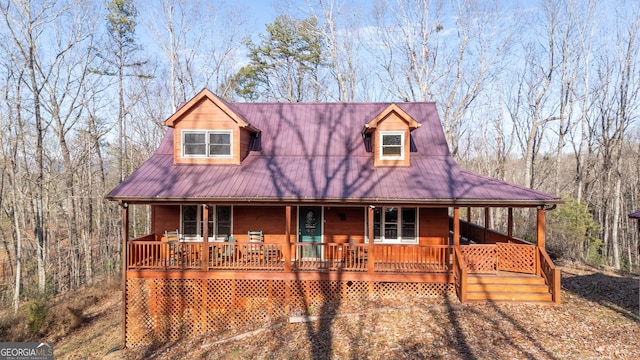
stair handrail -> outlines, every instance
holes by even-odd
[[[459,300],[464,303],[467,299],[467,273],[468,273],[466,265],[458,246],[454,246],[454,275],[456,290]]]
[[[549,286],[549,289],[552,295],[552,301],[556,304],[560,304],[561,298],[561,274],[560,270],[555,265],[544,248],[538,247],[540,262],[540,271],[542,276],[545,280],[546,285]]]

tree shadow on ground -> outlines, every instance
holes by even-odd
[[[584,274],[580,274],[571,270],[563,270],[562,277],[562,286],[568,291],[588,300],[595,302],[616,312],[634,321],[640,321],[640,317],[638,314],[639,305],[638,300],[639,281],[637,276],[633,276],[629,274],[613,275],[609,275],[599,272]]]

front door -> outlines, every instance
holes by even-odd
[[[300,242],[309,243],[322,243],[322,207],[312,206],[301,206],[299,209],[298,234]],[[319,258],[321,255],[321,246],[302,246],[300,253],[301,257],[306,258]]]

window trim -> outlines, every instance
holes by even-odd
[[[380,131],[379,140],[379,160],[404,160],[405,148],[406,144],[405,139],[405,131]],[[388,136],[387,135],[391,136],[396,135],[400,135],[400,155],[384,155],[384,150],[385,146],[383,143],[384,136]],[[387,145],[388,148],[391,145]],[[395,147],[397,145],[392,145]]]
[[[186,158],[198,158],[203,159],[207,158],[214,159],[226,159],[233,158],[234,151],[233,146],[233,130],[200,130],[186,129],[181,131],[181,157]],[[185,134],[205,134],[205,154],[199,155],[191,155],[185,154]],[[210,134],[229,134],[229,154],[219,155],[214,155],[210,154]]]
[[[375,207],[380,210],[380,237],[374,237],[374,242],[377,244],[419,244],[419,214],[420,208],[407,206],[403,207],[399,206],[385,206],[383,207]],[[388,239],[384,236],[385,232],[385,223],[384,211],[389,208],[396,208],[398,211],[397,232],[397,238],[392,239]],[[415,237],[408,239],[402,237],[403,224],[405,223],[403,217],[403,209],[415,209],[415,221],[414,225]],[[365,211],[365,243],[369,243],[368,224],[368,218],[367,211]]]
[[[190,242],[202,242],[203,240],[202,231],[204,224],[209,225],[208,218],[205,223],[203,218],[202,205],[180,205],[180,232],[183,241]],[[208,242],[221,242],[225,241],[228,235],[233,236],[233,205],[217,204],[219,205],[208,205],[209,209],[209,216],[213,218],[214,222],[214,234],[208,234]],[[231,234],[217,234],[217,215],[218,207],[230,207],[230,228]],[[197,211],[196,218],[197,223],[196,226],[197,235],[184,233],[184,207],[188,206],[195,206]]]

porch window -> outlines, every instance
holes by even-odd
[[[182,153],[183,157],[204,157],[227,158],[232,156],[232,130],[211,130],[207,131],[182,131]]]
[[[387,160],[400,160],[404,159],[404,132],[400,131],[382,131],[380,134],[380,159]]]
[[[223,241],[232,234],[232,206],[209,206],[209,217],[207,223],[208,229],[209,241]],[[182,232],[184,240],[198,241],[202,241],[203,228],[202,213],[202,206],[190,205],[186,205],[182,207]]]
[[[417,243],[417,222],[416,222],[418,210],[415,208],[383,207],[374,209],[374,241],[381,243]]]

